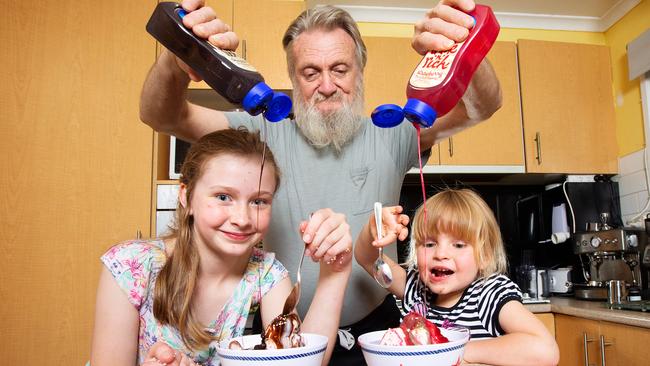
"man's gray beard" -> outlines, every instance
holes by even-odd
[[[328,97],[316,92],[308,102],[305,102],[299,89],[294,88],[294,111],[296,122],[300,130],[313,146],[320,148],[324,148],[331,145],[338,153],[355,136],[361,126],[361,116],[363,109],[363,83],[358,82],[351,100],[344,100],[339,109],[325,113],[320,112],[317,107],[317,103],[329,99],[333,101],[342,101],[343,99],[343,93],[338,88],[335,94]]]

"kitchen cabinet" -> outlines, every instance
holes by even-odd
[[[560,361],[559,366],[591,365],[608,366],[635,366],[647,365],[647,346],[650,342],[650,329],[602,321],[586,319],[560,314],[555,314],[556,328],[556,338],[560,351]]]
[[[212,7],[220,18],[233,29],[240,41],[237,53],[259,71],[269,86],[274,89],[289,90],[292,86],[287,72],[286,57],[282,44],[282,38],[288,26],[305,8],[305,1],[289,0],[232,0],[228,1],[212,0],[207,0],[206,5]],[[194,89],[210,89],[204,81],[197,83],[191,82],[189,88]]]
[[[599,342],[604,342],[605,346],[605,362],[600,366],[635,366],[648,365],[648,345],[650,345],[650,329],[606,322],[600,322],[600,333]]]
[[[514,42],[495,42],[487,57],[494,69],[499,81],[502,92],[502,106],[491,118],[440,142],[440,164],[456,166],[494,166],[495,170],[502,172],[525,172],[523,139],[516,46]],[[482,167],[477,167],[474,171],[480,171]]]
[[[414,69],[420,61],[422,57],[414,51],[411,45],[411,38],[387,37],[363,37],[367,50],[368,58],[364,73],[364,85],[365,115],[369,116],[376,107],[383,104],[397,104],[403,107],[406,102],[406,86],[409,78]],[[427,165],[438,165],[440,161],[438,145],[435,145],[432,149]]]
[[[609,50],[606,46],[529,40],[519,40],[517,49],[519,61],[522,111],[524,124],[524,140],[527,172],[537,173],[617,174],[617,152],[611,69]]]
[[[487,56],[494,68],[501,85],[503,96],[503,106],[490,119],[444,140],[433,148],[431,157],[427,163],[427,171],[491,172],[525,172],[525,167],[516,47],[515,42],[496,42]],[[410,38],[363,37],[368,49],[368,62],[365,72],[365,89],[366,113],[370,114],[376,106],[387,103],[404,104],[406,100],[406,86],[411,73],[422,57],[413,51],[410,44]]]
[[[535,313],[534,315],[541,321],[551,334],[551,335],[555,336],[555,323],[554,314],[552,313]]]
[[[111,245],[137,236],[138,230],[144,235],[149,235],[151,190],[152,130],[138,120],[138,101],[142,84],[155,56],[155,41],[143,29],[157,2],[148,1],[126,8],[110,2],[60,1],[17,2],[11,5],[11,15],[0,26],[0,38],[4,46],[0,87],[2,91],[0,135],[4,138],[0,146],[2,175],[0,214],[2,218],[0,268],[2,308],[2,365],[35,365],[45,363],[61,365],[83,365],[89,358],[98,277],[102,266],[99,258]]]
[[[282,46],[282,38],[288,26],[305,8],[305,2],[293,0],[234,0],[233,27],[240,40],[239,53],[262,74],[267,84],[274,89],[293,89],[287,72],[286,55]]]
[[[555,314],[556,336],[556,340],[558,344],[560,353],[560,359],[559,366],[594,365],[596,364],[598,349],[596,339],[599,333],[599,326],[597,321],[558,314]]]

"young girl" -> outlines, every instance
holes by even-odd
[[[419,303],[427,306],[426,317],[440,327],[445,320],[470,329],[471,341],[466,345],[463,362],[496,365],[556,365],[559,359],[559,352],[554,339],[541,322],[522,305],[520,289],[504,275],[507,269],[505,252],[497,222],[491,210],[479,195],[468,189],[448,189],[438,193],[425,202],[426,215],[421,207],[417,210],[412,227],[411,247],[406,270],[386,257],[393,274],[393,281],[388,290],[403,302],[403,317]],[[401,214],[402,208],[398,206],[383,209],[383,229],[385,237],[378,241],[373,214],[359,236],[355,249],[355,259],[372,276],[378,247],[388,245],[397,239],[404,240],[407,236],[408,216]]]
[[[133,240],[113,246],[101,258],[104,265],[99,281],[91,358],[91,366],[114,365],[154,364],[159,361],[171,364],[190,365],[195,362],[204,365],[219,364],[216,348],[218,342],[242,335],[248,315],[261,305],[262,323],[266,326],[280,313],[292,287],[287,270],[273,256],[257,247],[269,227],[273,197],[280,180],[280,174],[272,154],[257,135],[243,130],[221,130],[205,136],[191,147],[183,165],[175,229],[170,237],[159,240]],[[326,365],[336,335],[344,292],[351,269],[351,237],[347,223],[343,219],[337,224],[347,232],[336,240],[324,240],[317,245],[310,243],[311,253],[327,251],[320,265],[320,274],[317,290],[302,326],[302,331],[327,335],[330,339],[324,361]],[[155,343],[158,353],[146,355]],[[170,359],[153,358],[160,354],[172,355]],[[302,251],[305,243],[296,243],[296,250]],[[304,221],[298,229],[305,231],[308,223]],[[263,172],[260,176],[263,156]]]

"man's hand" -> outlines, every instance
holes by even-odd
[[[234,32],[232,32],[230,26],[221,20],[213,9],[204,5],[204,0],[184,0],[181,5],[188,13],[182,20],[183,24],[197,36],[206,40],[218,48],[235,51],[238,46],[238,38]],[[194,81],[201,81],[200,76],[181,60],[176,57],[176,62],[181,69]]]
[[[494,71],[488,60],[484,59],[477,68],[461,100],[449,113],[437,119],[434,125],[423,132],[421,137],[420,144],[421,149],[425,150],[454,134],[487,119],[500,108],[502,101],[501,91],[498,80]],[[441,0],[435,7],[427,11],[425,18],[416,24],[411,46],[419,53],[423,55],[430,51],[445,51],[450,49],[455,43],[465,41],[475,24],[475,20],[468,13],[475,9],[475,4],[473,0]]]
[[[427,11],[425,18],[415,24],[414,35],[412,41],[412,46],[418,53],[423,55],[430,51],[444,51],[450,49],[455,43],[464,41],[467,37],[470,29],[474,26],[475,22],[473,18],[467,13],[475,9],[475,4],[473,0],[441,0],[435,7]]]

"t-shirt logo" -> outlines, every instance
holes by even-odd
[[[356,188],[360,188],[365,184],[368,174],[369,170],[367,167],[363,167],[365,168],[354,169],[350,171],[351,179],[353,184]]]

